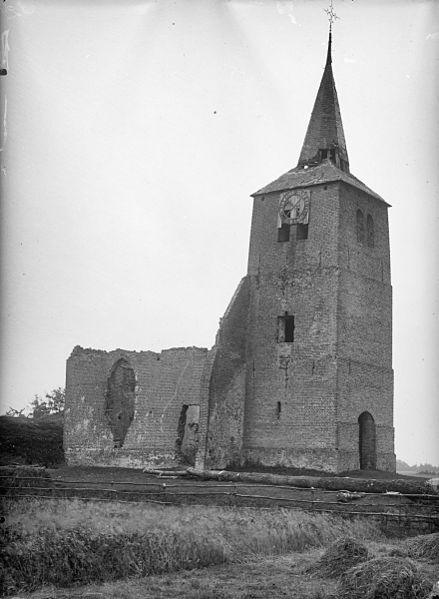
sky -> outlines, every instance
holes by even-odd
[[[1,354],[1,411],[25,406],[35,397],[65,384],[65,362],[74,346],[159,351],[170,346],[213,346],[218,323],[241,277],[246,273],[252,201],[249,195],[296,165],[325,62],[328,30],[327,1],[313,0],[22,0],[6,0],[2,7],[3,62],[9,70],[2,82]],[[333,28],[333,67],[352,172],[389,203],[394,314],[395,426],[396,456],[411,463],[427,462],[439,464],[439,234],[439,118],[439,2],[416,0],[338,0],[333,4],[338,17]]]

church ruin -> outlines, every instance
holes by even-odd
[[[167,349],[161,352],[116,350],[108,352],[76,347],[67,361],[66,398],[64,445],[67,463],[130,466],[172,466],[183,462],[201,467],[222,469],[239,465],[300,467],[337,472],[362,468],[394,471],[392,336],[392,299],[387,202],[351,174],[332,68],[330,33],[326,64],[297,166],[254,193],[248,267],[220,323],[213,349],[192,347]]]

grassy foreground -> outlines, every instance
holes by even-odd
[[[0,594],[9,594],[37,589],[45,585],[65,587],[93,582],[107,582],[129,577],[135,578],[226,563],[233,563],[263,555],[279,555],[294,551],[300,552],[313,548],[326,546],[341,536],[367,540],[380,538],[381,534],[374,525],[365,521],[350,521],[324,515],[282,510],[271,511],[260,509],[181,506],[155,506],[140,504],[85,502],[78,500],[47,500],[29,499],[5,504],[2,511],[7,515],[2,537],[4,569],[0,581]]]

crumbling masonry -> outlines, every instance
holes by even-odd
[[[387,202],[351,174],[332,69],[330,37],[326,64],[297,166],[254,194],[248,268],[223,318],[212,350],[194,347],[164,350],[160,353],[117,350],[110,352],[75,347],[67,363],[65,430],[65,450],[68,463],[135,466],[170,466],[181,462],[220,469],[239,464],[302,467],[338,472],[354,468],[395,470],[393,431],[392,309]]]

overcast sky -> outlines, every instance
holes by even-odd
[[[3,413],[10,405],[20,409],[38,395],[65,384],[65,362],[74,346],[156,350],[178,346],[212,346],[219,321],[246,267],[251,215],[250,194],[296,165],[325,62],[328,24],[321,0],[228,0],[70,0],[8,0],[3,5],[2,31],[8,30],[8,75],[2,89],[2,124],[7,96],[7,109],[2,172],[2,296],[1,397]],[[390,210],[392,277],[394,292],[394,349],[396,454],[409,462],[427,461],[439,464],[439,282],[439,208],[438,143],[439,3],[434,1],[370,0],[338,0],[334,7],[340,18],[334,25],[333,65],[352,172],[393,206]]]

